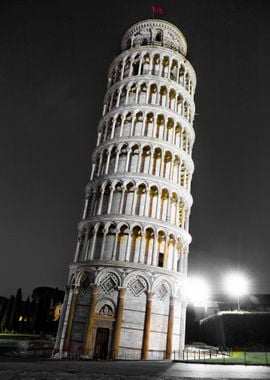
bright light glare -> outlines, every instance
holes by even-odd
[[[224,283],[226,292],[232,296],[237,297],[247,294],[248,292],[249,285],[247,280],[244,275],[243,275],[239,273],[233,273],[226,276]]]
[[[190,302],[196,306],[206,306],[206,304],[210,294],[210,289],[208,284],[203,278],[197,277],[191,277],[193,278],[188,278],[186,288],[187,297],[189,301]]]

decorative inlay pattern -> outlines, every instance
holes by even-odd
[[[119,282],[117,276],[111,273],[110,273],[101,281],[100,285],[103,291],[107,294],[111,293],[111,292],[119,286]]]
[[[91,285],[92,284],[94,283],[95,279],[94,273],[91,271],[85,273],[81,283],[81,289],[85,292],[90,291]]]
[[[139,296],[145,291],[147,290],[147,284],[145,280],[141,277],[136,277],[135,279],[131,281],[128,285],[128,287],[134,296],[138,297]]]
[[[157,290],[155,292],[157,296],[160,300],[164,300],[169,294],[169,288],[167,284],[163,283],[157,288]]]

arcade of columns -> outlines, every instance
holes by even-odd
[[[93,153],[91,177],[86,189],[86,199],[82,220],[79,224],[78,242],[74,260],[70,267],[69,280],[55,347],[62,357],[74,352],[85,357],[135,359],[170,358],[173,350],[182,350],[184,345],[186,298],[183,290],[187,272],[188,247],[191,240],[189,233],[189,219],[192,202],[190,191],[191,179],[194,168],[191,156],[195,135],[192,125],[195,109],[193,98],[196,85],[195,71],[185,57],[187,48],[184,36],[174,25],[162,20],[146,20],[136,24],[127,31],[122,41],[122,52],[111,64],[108,74],[108,87],[104,101],[103,115],[98,127],[97,145]]]

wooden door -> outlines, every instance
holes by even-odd
[[[95,344],[94,355],[94,359],[107,359],[108,350],[109,334],[110,330],[107,328],[97,328]]]

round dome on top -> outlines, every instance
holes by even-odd
[[[135,24],[127,30],[122,40],[122,45],[121,43],[122,50],[126,50],[133,47],[138,46],[148,45],[161,46],[177,51],[185,56],[187,53],[187,45],[186,40],[184,36],[180,30],[174,25],[167,21],[156,19],[149,19],[147,20],[141,21]]]

